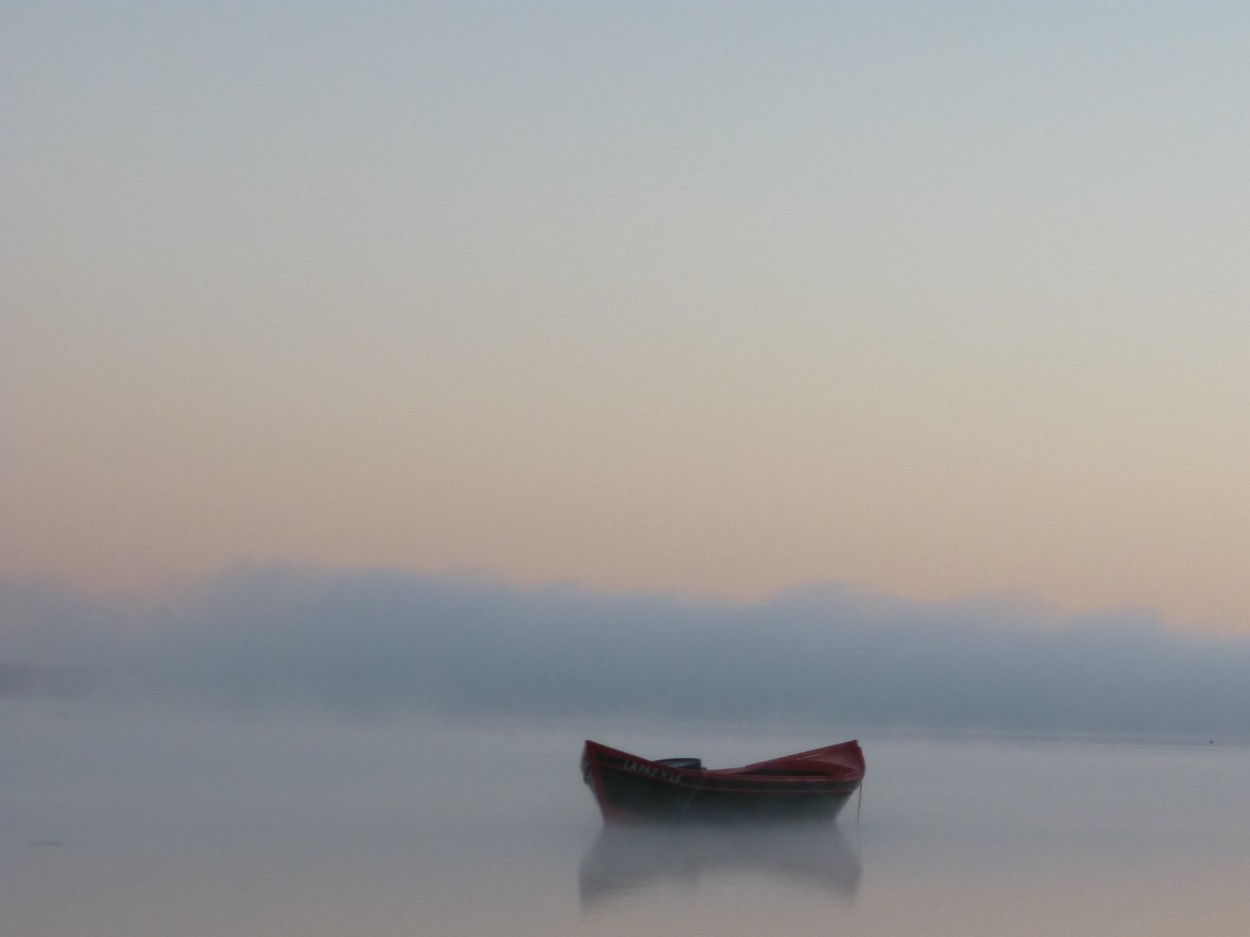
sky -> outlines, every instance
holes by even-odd
[[[237,569],[396,570],[420,580],[471,575],[526,590],[565,586],[601,595],[763,607],[796,589],[831,583],[932,610],[982,595],[1019,596],[1075,618],[1125,608],[1177,632],[1250,634],[1250,237],[1249,6],[1224,3],[630,3],[0,2],[4,204],[0,384],[0,575],[12,588],[168,602]]]

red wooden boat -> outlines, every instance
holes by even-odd
[[[745,820],[832,819],[860,785],[865,773],[864,757],[858,742],[854,740],[734,768],[704,769],[699,758],[669,758],[650,760],[587,740],[582,759],[583,779],[593,792],[606,822],[657,821],[722,821]]]

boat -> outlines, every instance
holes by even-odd
[[[865,775],[865,758],[856,739],[734,768],[708,769],[695,757],[647,759],[587,739],[581,762],[583,780],[591,789],[606,823],[708,821],[832,820],[859,787]]]

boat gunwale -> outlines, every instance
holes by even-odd
[[[586,754],[599,753],[609,755],[655,769],[656,773],[648,776],[653,780],[668,783],[678,783],[665,776],[673,773],[690,780],[710,777],[758,782],[771,785],[785,782],[858,784],[863,780],[865,773],[861,751],[858,766],[831,766],[831,770],[815,770],[797,774],[759,773],[759,769],[781,762],[786,763],[804,759],[845,747],[859,751],[859,740],[851,740],[734,768],[684,768],[672,766],[587,739],[585,743]],[[602,764],[592,757],[592,766],[596,772],[603,768],[634,774],[623,767]],[[750,790],[726,787],[718,784],[717,791]],[[777,789],[776,793],[791,793]],[[803,790],[792,793],[807,793]]]

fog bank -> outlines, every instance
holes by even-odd
[[[840,724],[1250,735],[1250,641],[1169,632],[1150,612],[1127,609],[1070,617],[1022,599],[996,598],[925,604],[833,585],[790,593],[750,606],[688,601],[660,596],[607,596],[566,586],[525,589],[472,578],[425,576],[395,571],[337,572],[265,568],[233,571],[193,590],[171,592],[147,602],[96,599],[48,582],[0,582],[0,697],[32,693],[108,694],[245,707],[308,705],[351,711],[507,712],[516,714],[627,713],[685,718],[826,720]]]

